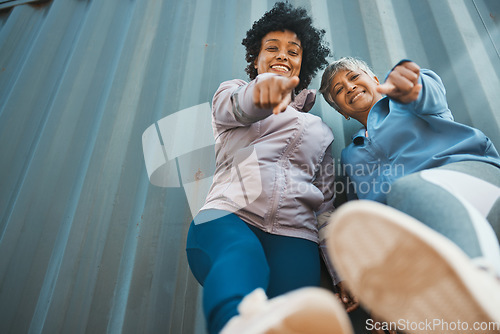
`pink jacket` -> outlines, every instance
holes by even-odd
[[[252,101],[252,94],[255,82],[264,76],[274,74],[262,74],[249,84],[240,79],[223,82],[214,95],[212,109],[212,123],[216,146],[216,169],[212,185],[202,209],[218,209],[233,212],[246,222],[262,230],[273,234],[303,238],[319,243],[316,214],[333,209],[334,191],[334,167],[330,147],[333,140],[332,130],[319,117],[307,113],[315,102],[315,92],[307,90],[301,91],[283,113],[274,116],[271,109],[256,108]]]

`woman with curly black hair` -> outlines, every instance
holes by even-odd
[[[333,161],[330,148],[333,138],[330,128],[318,117],[307,113],[315,102],[315,93],[306,89],[316,72],[325,65],[329,50],[323,41],[324,31],[314,28],[306,10],[279,2],[252,26],[242,44],[246,47],[247,72],[251,79],[250,83],[237,79],[222,83],[213,98],[212,121],[216,143],[216,169],[212,185],[204,205],[191,224],[188,235],[186,250],[191,271],[203,287],[203,305],[208,331],[214,333],[257,333],[278,332],[311,333],[352,333],[351,325],[340,303],[330,291],[320,289],[320,270],[319,241],[316,215],[333,207]]]
[[[251,80],[255,79],[258,74],[257,69],[254,65],[260,53],[262,39],[269,31],[282,31],[289,30],[294,32],[301,43],[303,51],[301,69],[299,76],[300,82],[296,88],[296,92],[308,87],[312,79],[318,70],[325,67],[328,63],[325,58],[330,54],[330,50],[323,42],[322,38],[325,32],[317,29],[312,26],[312,21],[304,8],[293,8],[284,3],[277,3],[274,8],[258,21],[254,23],[252,29],[248,30],[246,38],[242,42],[246,49],[246,61],[249,63],[245,70]]]

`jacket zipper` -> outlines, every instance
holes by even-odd
[[[305,126],[305,120],[303,115],[299,114],[300,120],[300,126],[296,136],[292,142],[288,146],[282,156],[277,162],[278,166],[277,174],[282,177],[285,182],[285,178],[286,180],[284,169],[285,171],[285,165],[284,167],[283,162],[288,160],[288,156],[295,147],[298,141],[301,137]],[[268,232],[272,232],[274,230],[275,222],[275,216],[278,209],[279,204],[281,196],[280,197],[281,192],[279,191],[280,185],[278,181],[273,192],[272,202],[273,201],[269,216],[270,218],[270,223]]]

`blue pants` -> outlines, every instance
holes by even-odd
[[[311,241],[303,239],[269,234],[246,223],[234,214],[219,210],[206,210],[199,213],[192,222],[188,233],[186,250],[190,268],[194,276],[203,287],[203,307],[209,333],[218,333],[230,318],[238,314],[237,307],[243,298],[257,288],[263,288],[270,298],[301,287],[320,285],[320,261],[318,245]]]

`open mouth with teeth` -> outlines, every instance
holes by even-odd
[[[275,64],[277,65],[271,65],[271,69],[275,70],[276,71],[285,73],[290,71],[290,68],[288,66],[280,64]]]
[[[359,100],[357,99],[362,96],[363,93],[364,95],[364,91],[360,90],[361,91],[356,92],[351,99],[350,103],[352,104],[353,103],[357,101],[355,100]]]

